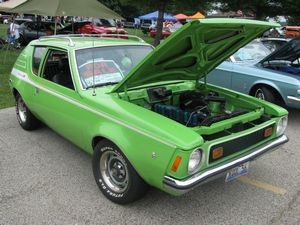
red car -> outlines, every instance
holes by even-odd
[[[162,32],[162,36],[164,40],[166,38],[169,37],[172,33],[169,29],[165,29],[165,27]],[[150,33],[150,37],[155,38],[156,33],[156,29],[151,29],[149,33]]]
[[[68,34],[73,33],[72,31],[73,29],[75,34],[76,33],[81,34],[79,33],[88,34],[129,34],[122,28],[117,28],[115,23],[113,20],[107,19],[94,19],[90,21],[76,22],[67,26],[59,31],[58,33],[61,34]]]

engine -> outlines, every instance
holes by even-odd
[[[149,99],[153,102],[156,102],[152,106],[152,110],[164,116],[174,120],[184,125],[189,127],[202,126],[209,126],[214,123],[240,115],[248,112],[247,110],[243,110],[239,109],[235,110],[230,110],[226,109],[226,99],[215,92],[210,92],[206,94],[194,91],[188,91],[181,93],[173,93],[169,90],[162,87],[158,88],[149,89],[148,92]]]

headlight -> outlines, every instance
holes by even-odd
[[[188,166],[188,171],[190,174],[195,172],[198,168],[199,169],[201,163],[202,157],[202,151],[199,149],[197,149],[193,151],[190,156]]]
[[[288,120],[288,118],[287,117],[284,117],[280,118],[280,119],[278,123],[276,133],[277,131],[277,136],[279,136],[283,134],[287,126]]]

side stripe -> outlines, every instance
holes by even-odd
[[[105,118],[125,127],[150,138],[175,149],[177,146],[167,141],[161,139],[145,131],[141,130],[126,123],[110,116],[102,112],[96,110],[90,107],[68,98],[65,96],[52,91],[46,88],[35,83],[29,79],[27,73],[26,73],[15,68],[13,68],[11,74],[25,82],[48,93],[61,99],[72,104],[89,111]]]

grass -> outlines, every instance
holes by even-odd
[[[127,31],[129,35],[134,35],[139,37],[146,41],[148,43],[153,45],[154,41],[154,38],[152,38],[147,34],[148,35],[143,34],[141,30],[137,29],[134,29],[126,28],[126,32]]]
[[[7,51],[4,49],[0,47],[0,109],[10,107],[14,105],[14,99],[10,89],[9,82],[9,76],[12,68],[17,58],[20,53],[20,50],[11,50]],[[125,30],[127,30],[128,34],[138,36],[143,39],[149,44],[153,44],[154,40],[153,38],[152,38],[148,35],[143,34],[141,30],[135,29],[129,29],[129,28]],[[5,40],[6,39],[6,35],[7,25],[0,24],[0,37]]]
[[[13,50],[5,51],[7,50],[0,47],[0,109],[10,107],[14,105],[14,99],[10,89],[9,82],[9,76],[14,63],[20,52],[19,50]],[[6,35],[7,25],[0,24],[0,37],[5,40],[6,39]]]

